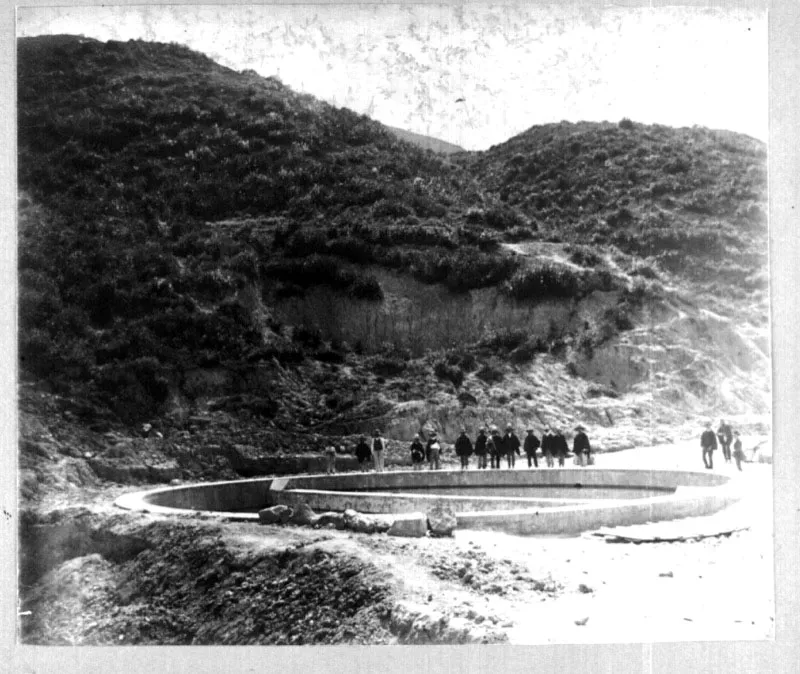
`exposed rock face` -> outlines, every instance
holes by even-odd
[[[259,511],[258,513],[260,522],[264,524],[281,524],[285,523],[289,520],[293,513],[292,509],[284,505],[277,505]]]
[[[409,537],[424,537],[427,533],[428,526],[427,519],[424,513],[414,513],[409,517],[403,517],[394,521],[388,530],[387,535]]]
[[[456,516],[452,510],[445,508],[436,508],[428,512],[427,517],[427,522],[432,536],[451,536],[457,525]]]

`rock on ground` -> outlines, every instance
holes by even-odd
[[[282,524],[288,522],[294,511],[286,505],[277,505],[263,509],[258,512],[259,520],[262,524],[274,524],[278,523]]]
[[[428,526],[427,519],[424,513],[414,513],[410,516],[397,519],[394,521],[388,530],[387,534],[393,536],[414,537],[423,537],[427,534]]]
[[[389,529],[390,523],[382,519],[368,516],[351,509],[344,511],[344,520],[346,528],[361,533],[369,533],[384,532]]]
[[[333,528],[341,530],[341,529],[345,529],[345,521],[343,513],[328,511],[329,512],[322,513],[318,516],[317,525],[321,527]]]
[[[456,516],[452,510],[445,508],[436,508],[428,512],[427,517],[428,525],[433,536],[451,536],[457,525]]]
[[[308,504],[303,502],[297,505],[289,520],[290,523],[304,525],[313,525],[317,524],[319,517],[311,508]]]

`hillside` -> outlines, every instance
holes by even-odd
[[[456,153],[465,152],[463,148],[457,145],[432,137],[387,125],[387,128],[400,139],[418,146],[426,150],[430,149],[433,152],[447,155]]]
[[[599,447],[613,448],[649,442],[655,434],[681,434],[702,414],[761,415],[769,411],[764,145],[725,132],[620,124],[566,123],[536,127],[486,152],[440,156],[404,142],[375,121],[291,91],[275,79],[228,70],[181,46],[132,41],[124,43],[60,36],[19,40],[19,186],[20,372],[24,381],[78,407],[82,424],[96,434],[147,422],[167,433],[197,433],[239,467],[267,452],[314,452],[327,435],[343,439],[381,425],[399,451],[419,428],[439,428],[449,442],[459,426],[508,421],[521,425],[592,423]]]

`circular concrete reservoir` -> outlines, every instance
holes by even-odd
[[[410,471],[281,477],[195,484],[128,494],[117,499],[116,506],[162,514],[208,514],[231,520],[258,521],[258,510],[273,505],[295,506],[304,502],[317,512],[352,509],[364,513],[381,514],[398,518],[444,506],[456,514],[458,527],[466,529],[492,529],[521,535],[552,534],[574,534],[603,527],[627,525],[712,514],[740,499],[734,483],[729,477],[715,473],[654,470],[609,470],[590,468],[566,468],[562,469],[458,471]]]

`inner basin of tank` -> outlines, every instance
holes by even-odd
[[[459,528],[494,529],[519,534],[553,534],[574,533],[606,526],[615,526],[711,514],[738,500],[736,482],[718,473],[653,470],[575,468],[463,471],[394,471],[378,473],[346,473],[330,475],[304,475],[196,484],[124,495],[115,502],[121,507],[163,513],[205,512],[231,520],[258,520],[258,510],[274,505],[298,506],[303,502],[317,512],[355,510],[363,513],[398,518],[445,507],[455,513]]]

